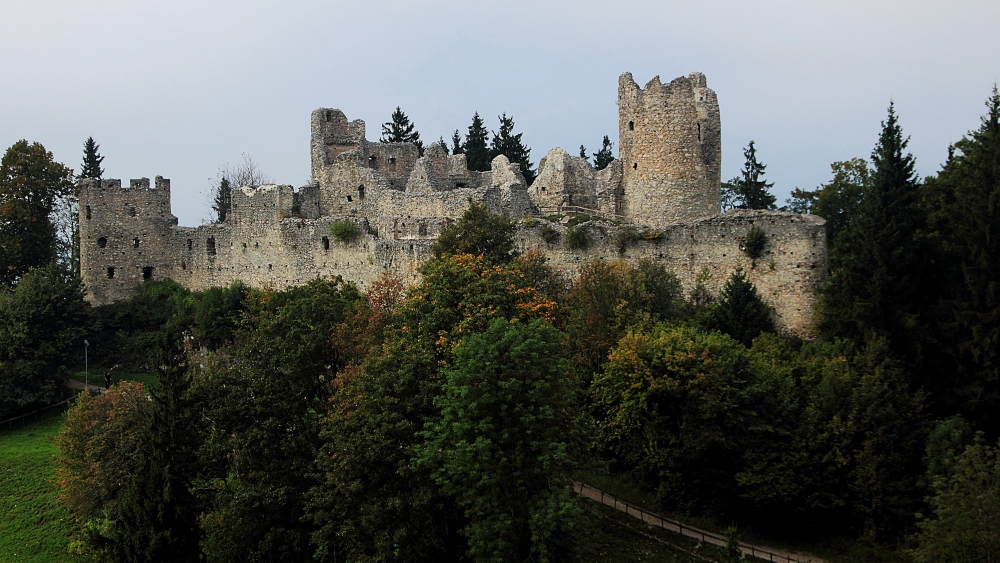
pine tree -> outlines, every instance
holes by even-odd
[[[523,133],[513,134],[514,122],[513,117],[507,117],[505,112],[500,118],[500,132],[494,132],[490,148],[491,159],[502,154],[512,163],[517,164],[525,178],[527,184],[530,185],[536,176],[536,172],[532,168],[532,164],[529,159],[530,155],[530,148],[525,147],[521,139]]]
[[[491,167],[491,158],[488,143],[488,132],[483,121],[477,112],[473,115],[472,123],[469,127],[465,142],[463,146],[464,151],[467,156],[467,164],[469,170],[478,171],[489,171]]]
[[[455,155],[464,154],[465,151],[460,133],[458,129],[456,129],[453,134],[452,139],[452,154]]]
[[[738,178],[734,187],[738,201],[737,208],[748,209],[775,209],[776,198],[769,192],[773,184],[762,179],[767,166],[757,161],[756,152],[753,139],[744,151],[746,161],[742,173],[742,177]]]
[[[418,132],[415,130],[415,126],[404,112],[403,113],[398,105],[391,117],[390,122],[382,123],[382,134],[380,140],[383,143],[412,143],[416,145],[421,156],[424,152],[423,145]]]
[[[916,359],[911,350],[905,351],[908,344],[914,344],[912,329],[916,325],[917,299],[921,286],[920,251],[915,237],[922,222],[917,203],[918,180],[914,170],[914,158],[910,153],[903,154],[909,141],[904,137],[892,104],[890,104],[887,118],[872,156],[873,166],[869,183],[854,219],[850,221],[830,252],[830,277],[821,299],[822,322],[821,327],[829,337],[845,337],[859,343],[873,335],[885,338],[900,358]]]
[[[589,157],[587,154],[587,150],[584,145],[580,145],[580,149],[579,154],[580,158],[583,158],[584,160],[589,162]]]
[[[100,166],[104,159],[98,152],[99,146],[92,137],[88,137],[84,145],[84,155],[80,173],[77,178],[91,178],[101,180],[104,170]]]
[[[613,145],[608,136],[605,135],[602,142],[602,148],[596,153],[594,153],[594,165],[596,170],[602,170],[612,163],[614,160],[614,156],[612,150]]]

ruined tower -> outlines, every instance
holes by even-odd
[[[704,74],[696,73],[674,79],[668,84],[662,84],[657,75],[641,90],[627,71],[619,78],[619,155],[623,168],[623,213],[638,223],[658,228],[683,221],[706,218],[719,213],[720,195],[721,125],[718,102],[715,92],[708,88]]]

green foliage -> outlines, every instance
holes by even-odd
[[[946,473],[935,478],[933,484],[934,495],[928,500],[934,517],[920,523],[920,531],[916,538],[920,546],[912,552],[917,563],[994,563],[1000,561],[1000,497],[997,490],[1000,483],[1000,447],[994,448],[981,443],[977,443],[967,447],[957,455]]]
[[[57,241],[56,230],[50,219],[57,199],[75,194],[72,170],[54,161],[51,152],[47,152],[41,144],[20,140],[8,148],[0,162],[0,286],[12,286],[31,268],[44,266],[55,258]]]
[[[63,385],[67,365],[71,360],[72,354],[83,346],[82,340],[85,332],[87,306],[83,300],[83,286],[79,278],[54,264],[27,271],[15,288],[0,288],[0,389],[0,418],[30,406],[41,406],[55,401],[64,395]]]
[[[589,156],[587,155],[587,151],[584,145],[580,145],[579,156],[584,159],[584,160],[589,162]]]
[[[424,148],[418,132],[415,130],[415,126],[404,112],[398,106],[391,116],[390,121],[382,124],[382,133],[380,139],[380,143],[412,143],[417,146],[419,155],[423,156]]]
[[[465,541],[457,533],[463,525],[460,508],[434,484],[429,468],[412,464],[424,425],[438,416],[434,401],[441,391],[440,368],[453,363],[456,346],[468,335],[485,331],[496,318],[530,320],[551,315],[555,305],[535,292],[530,277],[515,269],[489,265],[480,257],[460,253],[431,261],[422,267],[423,282],[411,292],[384,343],[359,367],[346,370],[338,378],[338,391],[331,399],[328,416],[322,420],[323,443],[316,461],[321,478],[310,494],[309,517],[318,527],[313,536],[320,560],[396,559],[412,561],[459,558],[466,549]]]
[[[737,269],[730,277],[720,293],[718,301],[711,313],[710,327],[729,335],[738,341],[749,347],[754,339],[763,332],[775,332],[771,309],[759,296],[755,287],[747,278],[742,269]]]
[[[731,203],[735,208],[746,209],[775,209],[776,198],[769,192],[773,184],[762,179],[765,173],[766,165],[758,162],[754,142],[751,140],[744,152],[746,160],[741,176],[734,179],[730,182],[732,193],[730,197]]]
[[[197,295],[194,316],[195,325],[192,332],[199,342],[209,350],[214,351],[232,339],[234,331],[238,325],[246,308],[245,301],[249,293],[250,289],[240,281],[235,281],[228,287],[214,287],[206,290]]]
[[[744,252],[752,261],[762,256],[767,243],[767,235],[759,226],[753,225],[747,233],[742,244],[742,248]]]
[[[104,171],[101,167],[104,157],[99,154],[99,145],[94,141],[93,137],[88,137],[84,145],[84,154],[80,172],[77,177],[82,179],[85,178],[101,179]]]
[[[540,232],[542,239],[548,244],[554,244],[559,241],[561,237],[560,232],[548,223],[544,223],[541,227]]]
[[[622,260],[610,261],[595,259],[582,267],[578,277],[563,303],[566,316],[566,327],[574,360],[589,378],[590,373],[598,371],[607,360],[609,351],[627,331],[648,328],[660,320],[679,319],[687,314],[680,281],[661,264],[644,260],[632,265]]]
[[[216,213],[216,222],[220,223],[224,222],[231,207],[232,193],[232,188],[230,181],[227,177],[222,177],[219,181],[218,186],[213,190],[214,194],[212,204],[212,208]]]
[[[891,103],[878,144],[872,153],[873,171],[856,216],[837,239],[830,253],[830,276],[820,298],[820,327],[826,336],[848,338],[859,343],[870,333],[886,338],[897,356],[916,362],[920,359],[920,338],[914,329],[918,326],[918,315],[924,284],[921,244],[918,240],[918,231],[923,225],[922,214],[916,205],[918,184],[912,155],[904,154],[908,141],[903,135]]]
[[[488,143],[489,131],[487,130],[483,121],[477,112],[473,116],[471,125],[469,126],[465,142],[463,148],[467,158],[468,169],[475,171],[489,171],[491,168],[491,163],[492,157]]]
[[[452,155],[464,154],[465,151],[460,132],[456,129],[453,134],[452,139]]]
[[[568,548],[573,519],[579,514],[568,481],[585,438],[573,412],[575,386],[568,379],[568,363],[560,332],[541,320],[526,324],[499,318],[483,334],[467,336],[458,347],[454,363],[442,371],[443,384],[434,404],[441,412],[439,418],[427,424],[421,436],[427,441],[418,450],[417,463],[432,466],[434,481],[462,507],[468,521],[461,531],[468,541],[468,555],[474,561],[552,561]]]
[[[329,234],[344,244],[354,242],[361,234],[360,230],[351,220],[335,220],[329,226]]]
[[[119,365],[127,369],[151,370],[150,359],[167,343],[179,337],[186,329],[205,335],[205,330],[199,328],[192,330],[195,324],[197,300],[191,292],[170,279],[143,281],[129,299],[93,308],[92,318],[92,337],[90,341],[90,359],[96,365]]]
[[[588,231],[584,228],[576,226],[569,226],[566,232],[566,243],[569,248],[575,250],[585,250],[590,246],[591,240]]]
[[[594,375],[592,389],[599,446],[631,469],[641,481],[655,490],[662,508],[718,512],[727,510],[736,496],[735,474],[738,470],[743,440],[757,423],[758,413],[753,406],[763,398],[744,348],[726,336],[683,327],[669,327],[661,325],[648,334],[629,333],[612,352],[604,372]]]
[[[310,538],[313,527],[304,520],[306,494],[315,481],[308,477],[320,445],[318,416],[333,391],[332,382],[353,354],[343,339],[332,345],[336,333],[346,332],[351,313],[364,300],[353,285],[337,281],[316,280],[284,292],[253,292],[235,350],[243,360],[229,365],[222,357],[213,359],[198,373],[191,393],[201,415],[198,457],[201,472],[195,485],[207,507],[199,519],[205,535],[202,546],[210,561],[303,560],[311,557]]]
[[[607,135],[605,135],[602,142],[602,147],[598,152],[593,154],[594,160],[594,166],[596,170],[603,170],[614,161],[614,157],[612,149],[613,144]]]
[[[120,382],[105,393],[93,397],[83,392],[69,411],[54,443],[59,450],[57,471],[61,502],[70,509],[78,526],[87,531],[80,540],[85,551],[100,552],[105,540],[101,534],[109,531],[102,524],[117,513],[124,489],[138,470],[144,445],[142,432],[148,424],[152,406],[146,389],[140,383]]]
[[[857,215],[866,187],[870,181],[870,172],[865,159],[855,158],[850,160],[830,164],[834,177],[829,183],[821,185],[815,191],[806,191],[795,187],[788,202],[788,210],[801,213],[810,213],[826,219],[827,235],[828,240],[832,246],[841,233],[845,231],[848,225]]]
[[[516,224],[508,216],[495,214],[489,211],[483,203],[470,202],[470,206],[458,221],[442,230],[437,240],[432,246],[432,251],[436,257],[461,254],[482,255],[489,264],[505,264],[518,255],[514,245],[514,235],[516,231]]]
[[[523,133],[513,134],[514,122],[513,117],[507,117],[505,113],[498,117],[500,124],[499,132],[494,132],[490,148],[490,160],[504,154],[511,163],[518,166],[525,179],[527,185],[531,185],[537,174],[530,160],[530,149],[524,145],[521,138]]]
[[[928,178],[923,187],[922,206],[928,213],[930,236],[939,250],[934,262],[927,270],[936,273],[934,280],[940,294],[940,306],[934,315],[937,342],[931,344],[942,353],[927,356],[947,359],[946,363],[936,365],[927,383],[947,412],[962,412],[980,428],[995,436],[1000,432],[1000,423],[993,414],[1000,404],[1000,316],[1000,230],[1000,93],[994,88],[980,126],[955,144],[945,165],[936,178]]]

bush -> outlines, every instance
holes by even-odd
[[[329,230],[331,236],[344,243],[349,243],[354,241],[360,236],[361,232],[359,228],[352,222],[347,220],[340,220],[330,223]]]
[[[568,228],[566,235],[566,241],[569,248],[575,250],[584,250],[588,248],[591,242],[589,233],[581,227],[572,226]]]
[[[753,225],[748,232],[743,243],[742,248],[746,255],[753,260],[762,256],[767,242],[767,236],[760,227]]]
[[[560,235],[559,231],[548,224],[545,224],[541,227],[540,232],[541,236],[544,241],[549,244],[554,244],[559,241],[561,235]]]
[[[456,223],[444,229],[432,247],[433,256],[440,258],[447,255],[470,254],[474,256],[482,255],[487,263],[493,265],[507,263],[518,255],[514,242],[517,225],[506,216],[492,213],[483,204],[473,202]]]

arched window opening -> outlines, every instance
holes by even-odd
[[[138,238],[134,238],[133,241],[133,247],[135,248],[139,248],[140,243],[140,239]]]
[[[630,131],[633,130],[634,130],[634,121],[629,121],[628,126]]]
[[[330,246],[329,238],[327,236],[323,236],[322,239],[322,245],[324,250],[329,250]]]
[[[358,190],[359,200],[363,201],[365,197],[365,187],[366,186],[362,185],[358,187]]]

